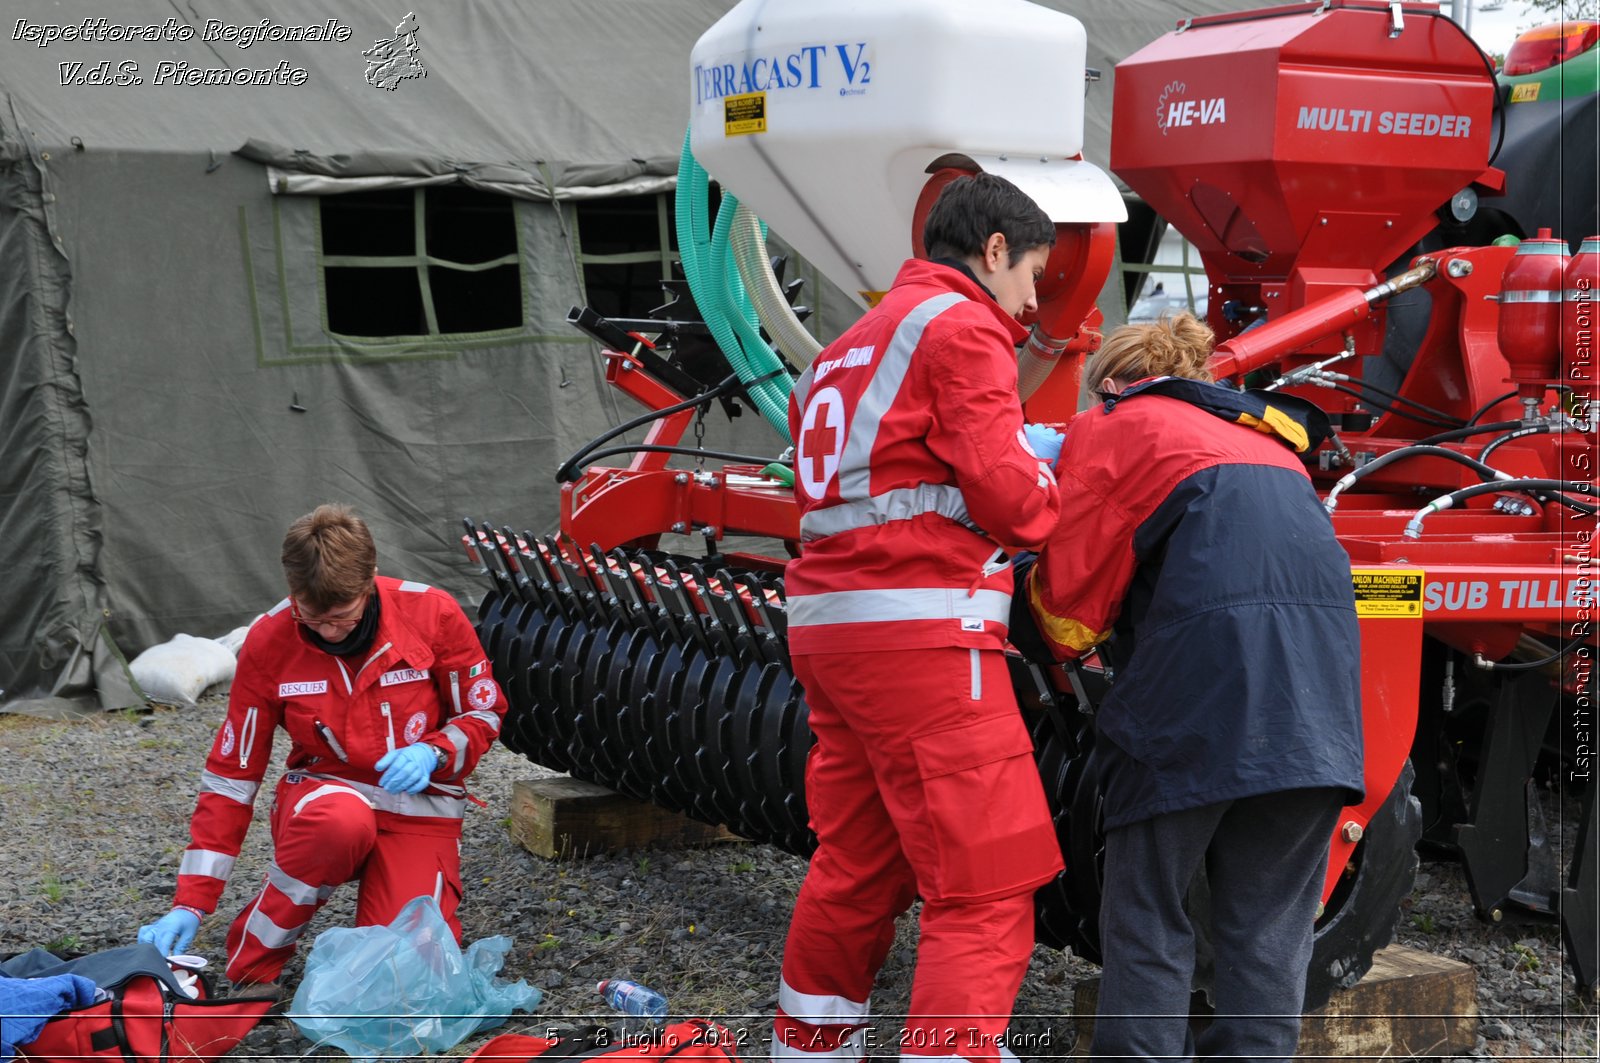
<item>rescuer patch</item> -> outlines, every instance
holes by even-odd
[[[1383,568],[1373,569],[1353,569],[1351,574],[1357,614],[1361,618],[1376,617],[1388,618],[1407,617],[1421,617],[1423,613],[1423,571]]]
[[[327,692],[328,684],[326,680],[318,681],[296,682],[280,684],[278,694],[280,698],[308,695],[323,694]]]

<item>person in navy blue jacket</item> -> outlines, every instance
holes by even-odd
[[[1300,458],[1320,442],[1300,400],[1266,393],[1243,393],[1211,382],[1205,368],[1213,334],[1188,314],[1159,323],[1118,329],[1089,361],[1085,373],[1104,401],[1073,419],[1060,458],[1061,519],[1027,579],[1029,603],[1046,643],[1059,660],[1083,655],[1099,645],[1115,677],[1098,711],[1096,753],[1104,776],[1105,882],[1100,927],[1104,967],[1092,1050],[1096,1058],[1291,1057],[1298,1043],[1302,1000],[1332,830],[1342,806],[1363,799],[1358,629],[1348,562]],[[1209,937],[1215,949],[1214,1022],[1191,1044],[1187,1024],[1197,936],[1183,900],[1202,866],[1210,883]]]

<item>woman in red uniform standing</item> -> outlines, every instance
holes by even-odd
[[[1012,584],[1005,547],[1034,546],[1053,528],[1058,507],[1054,479],[1027,441],[1017,389],[1015,346],[1027,336],[1014,317],[1035,305],[1034,287],[1054,239],[1054,224],[1023,192],[999,177],[979,173],[948,185],[928,216],[923,239],[932,261],[908,260],[881,302],[820,355],[797,383],[791,401],[802,551],[786,572],[790,659],[806,693],[816,744],[807,763],[806,798],[818,845],[797,900],[785,949],[772,1056],[809,1063],[862,1057],[870,988],[893,940],[895,918],[922,896],[921,937],[902,1055],[928,1059],[995,1058],[1033,945],[1033,890],[1061,870],[1059,851],[1002,652]]]
[[[290,736],[286,770],[276,788],[271,819],[274,853],[262,886],[234,921],[227,935],[227,976],[236,984],[274,981],[312,917],[339,885],[358,879],[357,925],[387,924],[415,896],[432,895],[459,940],[459,841],[467,778],[499,732],[506,705],[469,620],[449,594],[423,584],[377,576],[375,544],[364,522],[343,506],[324,505],[292,523],[283,541],[282,560],[289,595],[251,627],[240,653],[226,717],[207,758],[172,910],[137,934],[170,955],[187,950],[204,915],[214,910],[238,855],[279,726]]]

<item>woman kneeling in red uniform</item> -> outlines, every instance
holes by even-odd
[[[269,982],[277,977],[312,917],[339,885],[358,879],[357,925],[387,924],[410,899],[432,895],[459,940],[459,841],[466,791],[463,783],[499,732],[506,704],[471,625],[452,596],[426,585],[377,576],[375,545],[365,523],[344,507],[325,505],[293,522],[283,542],[282,559],[289,595],[252,626],[241,649],[227,714],[202,773],[189,844],[180,862],[174,909],[137,934],[169,954],[186,951],[204,914],[214,910],[240,850],[279,726],[292,743],[272,807],[273,858],[261,888],[234,921],[227,936],[227,976],[235,983]]]

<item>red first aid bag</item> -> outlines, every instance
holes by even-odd
[[[192,985],[183,985],[153,946],[141,945],[95,954],[36,971],[34,975],[76,973],[89,977],[108,998],[49,1018],[37,1038],[17,1046],[18,1059],[57,1063],[105,1058],[130,1063],[208,1063],[228,1053],[260,1022],[277,999],[277,994],[216,998],[210,979],[198,971]]]
[[[738,1035],[711,1020],[693,1019],[638,1033],[618,1035],[602,1027],[590,1028],[579,1033],[544,1037],[524,1034],[504,1034],[492,1038],[465,1059],[462,1063],[555,1063],[560,1060],[605,1060],[609,1063],[656,1060],[709,1060],[715,1063],[743,1063],[736,1050],[742,1046]]]

